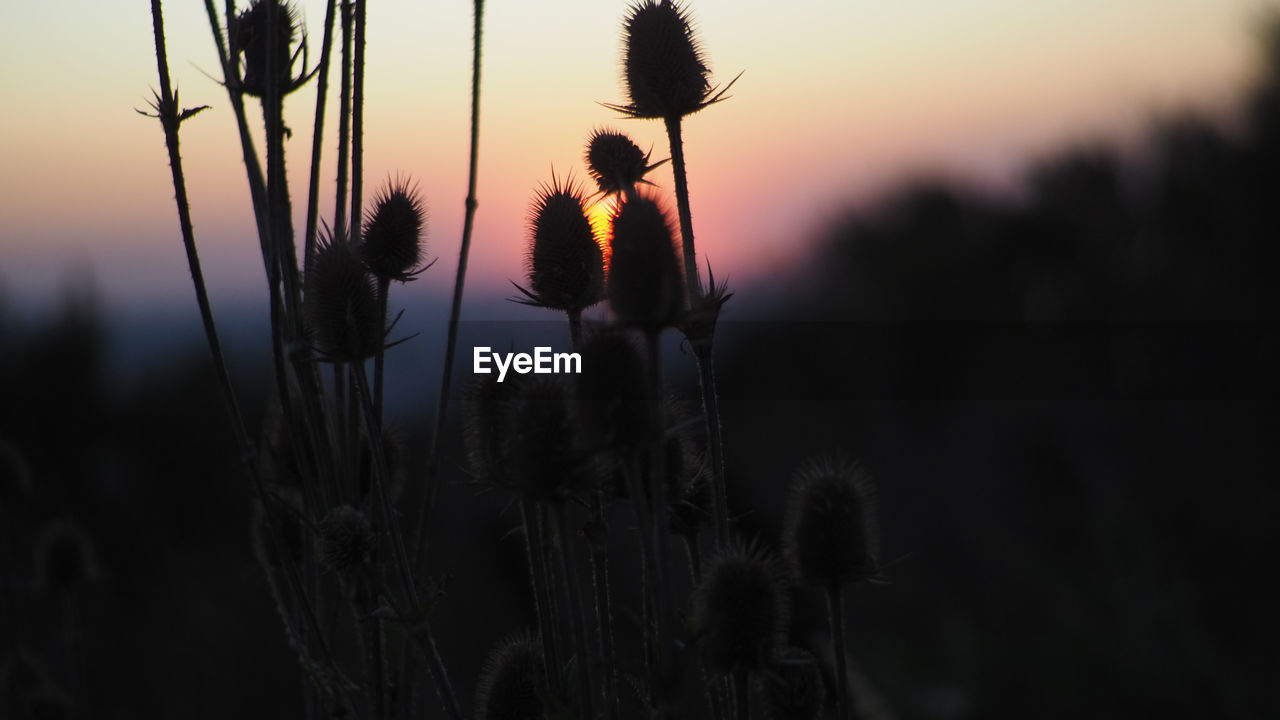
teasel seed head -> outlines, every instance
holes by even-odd
[[[711,560],[694,595],[694,621],[700,649],[709,670],[726,674],[740,668],[755,671],[765,668],[787,627],[789,610],[785,579],[779,562],[773,553],[757,545],[732,542]]]
[[[42,586],[47,590],[58,592],[70,592],[89,582],[97,579],[100,575],[92,542],[88,535],[79,525],[59,520],[51,524],[44,529],[36,545],[36,561]]]
[[[600,192],[606,195],[631,193],[638,184],[652,184],[643,178],[648,172],[666,162],[665,160],[650,164],[650,154],[641,150],[626,134],[608,129],[597,129],[592,132],[587,144],[586,161],[590,175],[595,180]]]
[[[529,215],[529,248],[527,259],[529,289],[516,285],[523,295],[517,302],[573,313],[578,313],[602,300],[604,281],[604,256],[586,210],[585,200],[581,190],[570,178],[562,183],[553,176],[551,184],[541,186],[536,193]]]
[[[362,511],[349,505],[343,505],[330,510],[321,522],[319,527],[320,533],[322,558],[327,567],[339,573],[345,573],[367,562],[376,544],[376,538],[368,519]]]
[[[426,224],[426,211],[418,190],[402,178],[388,181],[375,197],[372,208],[366,213],[361,254],[371,273],[379,279],[404,282],[412,279],[420,270],[424,247],[424,235]]]
[[[293,42],[301,27],[297,9],[290,3],[277,0],[253,0],[247,9],[237,16],[233,36],[233,48],[243,55],[243,75],[240,86],[246,94],[261,97],[265,95],[268,81],[268,61],[269,5],[276,5],[274,57],[274,75],[282,96],[301,84],[301,78],[295,80],[291,77],[293,62]]]
[[[321,359],[332,362],[358,362],[373,356],[383,342],[385,318],[380,317],[374,280],[349,244],[339,236],[336,240],[328,231],[318,242],[305,276],[303,309],[313,346]]]
[[[783,531],[783,542],[786,556],[796,577],[803,581],[830,587],[879,577],[879,526],[874,486],[870,476],[861,465],[840,457],[828,457],[809,462],[798,471],[792,482]]]
[[[561,502],[581,492],[595,487],[599,477],[599,463],[586,450],[575,398],[570,386],[560,375],[526,376],[513,390],[501,412],[500,464],[505,476],[501,479],[509,488],[527,499],[538,501]]]
[[[684,303],[684,284],[669,218],[653,198],[638,195],[623,201],[612,220],[611,260],[607,291],[610,305],[621,324],[648,332],[655,332],[675,324],[681,316]]]
[[[630,99],[629,105],[609,106],[632,117],[651,118],[678,118],[695,112],[718,98],[708,79],[709,70],[692,29],[688,13],[681,5],[669,0],[642,0],[631,6],[624,22],[624,79]]]
[[[792,646],[779,651],[765,672],[756,675],[757,695],[760,699],[766,720],[817,720],[821,715],[826,694],[822,670],[813,654],[801,648]]]
[[[527,635],[521,634],[502,641],[489,652],[481,671],[476,687],[475,720],[537,720],[547,716],[542,693],[545,686],[546,669],[539,644]]]

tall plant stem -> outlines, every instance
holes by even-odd
[[[560,666],[552,627],[551,604],[547,595],[549,588],[544,565],[541,559],[540,539],[536,521],[535,509],[532,501],[522,500],[520,506],[529,564],[532,589],[543,654],[544,664],[550,670],[545,674],[552,696],[558,697],[560,693],[559,681],[560,677],[558,670]]]
[[[307,210],[304,240],[304,268],[309,267],[315,244],[318,215],[319,180],[325,109],[326,105],[335,7],[340,0],[327,0],[322,43],[322,48],[318,71],[316,105],[313,128]]]
[[[352,117],[351,198],[350,227],[350,237],[353,245],[358,244],[361,236],[363,179],[363,136],[364,90],[366,32],[366,0],[355,0]]]
[[[391,539],[392,554],[410,615],[401,610],[401,615],[414,624],[411,630],[412,637],[426,656],[429,671],[435,682],[438,693],[454,720],[464,720],[427,619],[418,617],[421,607],[398,521],[388,493],[387,482],[389,478],[383,443],[371,442],[370,454],[373,459],[373,492],[377,497],[383,523]],[[370,397],[369,386],[363,366],[357,366],[354,372],[366,426],[371,437],[380,436],[380,430]]]
[[[741,667],[734,671],[733,682],[735,690],[736,707],[738,720],[750,720],[751,717],[749,695],[750,697],[749,676],[749,671]]]
[[[374,402],[375,416],[380,427],[383,419],[384,371],[386,340],[385,335],[379,343],[377,352],[375,356],[374,373]],[[379,278],[377,288],[378,320],[385,328],[387,313],[390,280],[385,278]]]
[[[468,191],[465,203],[465,217],[450,312],[440,385],[428,454],[427,476],[417,542],[416,564],[420,566],[427,555],[430,526],[438,490],[439,456],[439,443],[447,411],[454,357],[456,350],[459,321],[475,215],[478,205],[476,194],[477,187],[482,37],[484,0],[474,0],[472,73]]]
[[[833,583],[827,587],[829,618],[836,664],[837,700],[838,716],[839,720],[849,720],[851,711],[848,687],[847,656],[844,624],[843,593],[841,585]]]
[[[712,352],[711,337],[704,343],[696,343],[693,348],[699,374],[699,386],[704,412],[708,450],[710,455],[713,487],[712,495],[717,547],[726,547],[729,540],[728,515],[728,502],[724,463],[722,428]]]
[[[178,108],[172,89],[168,65],[160,0],[152,0],[151,4],[160,89],[160,97],[156,109],[164,132],[183,241],[207,343],[212,357],[221,395],[243,463],[250,467],[254,465],[254,452],[234,390],[217,330],[203,275],[196,245],[179,145],[179,128],[182,110]]]
[[[592,697],[595,691],[590,656],[587,651],[585,612],[581,596],[580,576],[577,571],[577,563],[571,540],[564,502],[557,502],[552,509],[556,526],[562,569],[570,606],[571,624],[577,662],[581,708],[580,718],[594,718]]]
[[[683,151],[682,128],[682,119],[679,115],[665,119],[671,154],[682,243],[682,250],[686,277],[691,299],[695,303],[701,299],[703,294],[697,266],[685,160]]]
[[[706,425],[707,441],[712,462],[713,482],[713,501],[715,513],[717,547],[724,548],[728,542],[728,522],[727,495],[724,471],[722,430],[712,362],[712,349],[715,323],[713,317],[710,329],[705,339],[699,338],[693,342],[699,369],[700,387]],[[674,116],[665,119],[672,160],[686,280],[692,308],[718,314],[719,307],[701,308],[704,296],[697,265],[682,135],[682,117]],[[715,287],[710,288],[714,302]]]
[[[674,639],[670,597],[671,593],[669,563],[669,534],[666,492],[665,457],[665,437],[663,415],[660,331],[646,332],[649,395],[650,439],[649,489],[651,506],[651,534],[656,575],[654,586],[659,642],[659,668],[660,686],[673,679],[669,676],[674,667]],[[660,713],[666,717],[665,698],[660,706]]]
[[[351,70],[352,64],[351,50],[352,40],[352,6],[350,0],[337,0],[341,7],[342,38],[338,141],[338,163],[337,168],[335,210],[333,232],[335,237],[347,237],[346,225],[348,169],[350,157]]]
[[[161,5],[160,0],[152,0],[151,5],[158,72],[161,88],[157,110],[165,134],[183,239],[203,324],[224,404],[232,423],[233,434],[239,447],[241,464],[259,499],[266,505],[273,501],[266,491],[257,467],[254,451],[234,391],[221,347],[206,289],[196,247],[179,147],[178,131],[182,116],[172,89],[168,65]],[[259,229],[263,227],[258,208],[265,193],[261,193],[261,175],[244,120],[243,106],[240,96],[228,86],[228,92],[237,111],[238,122],[243,131],[242,140]],[[325,661],[330,662],[329,648],[296,566],[288,563],[287,574],[291,588],[296,595]],[[212,0],[206,0],[206,8],[224,72],[228,67],[227,55]],[[278,557],[285,557],[283,541],[269,511],[264,509],[264,521]]]

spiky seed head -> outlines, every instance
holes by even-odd
[[[642,0],[631,7],[624,23],[624,77],[631,103],[625,110],[632,116],[650,118],[683,117],[703,107],[712,90],[708,77],[709,69],[694,35],[687,10],[671,0]]]
[[[611,260],[607,292],[610,304],[621,325],[649,332],[654,332],[675,324],[681,315],[684,299],[684,284],[669,218],[654,199],[641,195],[624,200],[612,219]]]
[[[380,317],[374,280],[349,244],[343,240],[325,236],[318,242],[305,276],[304,314],[314,347],[322,359],[334,362],[357,362],[374,356],[384,339],[384,318]]]
[[[702,655],[710,670],[726,674],[740,668],[751,670],[763,669],[772,655],[788,623],[788,601],[784,574],[776,557],[772,552],[756,545],[733,542],[712,558],[694,595],[694,622]]]
[[[546,669],[539,644],[527,635],[521,634],[503,641],[490,650],[483,665],[476,687],[475,720],[537,720],[546,716],[542,695],[545,684]]]
[[[817,720],[821,715],[826,692],[822,672],[814,655],[806,650],[793,646],[780,650],[765,672],[756,674],[757,695],[760,699],[766,720]]]
[[[879,574],[879,526],[874,486],[870,476],[861,465],[840,457],[827,457],[808,462],[797,473],[792,482],[783,531],[785,554],[796,577],[806,582],[830,586],[871,579]]]
[[[535,304],[567,312],[580,312],[603,299],[604,265],[603,253],[587,213],[582,190],[569,179],[562,183],[553,177],[551,184],[540,187],[535,196],[529,215],[528,279]]]
[[[379,279],[405,281],[412,279],[422,260],[424,245],[423,235],[426,227],[426,211],[418,190],[404,179],[389,180],[375,198],[372,208],[365,215],[361,254],[370,271]]]
[[[644,152],[624,133],[606,129],[597,129],[592,132],[587,144],[586,159],[589,172],[603,194],[626,193],[644,181],[645,174],[654,167],[649,164],[649,154]]]
[[[579,349],[582,359],[581,373],[576,376],[577,393],[588,445],[593,448],[607,449],[620,465],[647,452],[650,435],[649,410],[647,388],[648,380],[643,359],[635,345],[624,333],[614,330],[602,330],[588,336]]]
[[[507,486],[529,500],[559,502],[595,486],[598,480],[598,464],[585,447],[581,423],[571,388],[561,375],[527,376],[514,388],[501,414],[506,416],[499,423],[504,432],[500,438],[500,463]]]
[[[79,525],[58,520],[44,529],[36,545],[36,563],[42,585],[45,589],[56,592],[69,592],[88,582],[97,579],[99,575],[94,548],[88,535]]]
[[[235,25],[235,46],[243,55],[244,69],[240,87],[248,94],[260,97],[265,95],[268,81],[268,42],[270,5],[275,5],[275,25],[274,66],[272,70],[282,94],[286,92],[291,81],[292,65],[292,43],[301,28],[297,10],[291,3],[274,0],[254,0],[245,11],[238,16]]]
[[[322,559],[327,567],[340,573],[344,573],[367,562],[376,544],[376,539],[366,515],[359,509],[345,504],[330,510],[321,522],[319,528],[320,532]]]

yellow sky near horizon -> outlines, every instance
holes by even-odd
[[[728,100],[687,120],[686,143],[698,247],[718,271],[745,282],[795,260],[826,222],[851,201],[864,201],[900,178],[931,171],[999,187],[1028,159],[1085,137],[1129,138],[1155,113],[1186,107],[1224,109],[1246,83],[1251,69],[1251,24],[1276,3],[1248,0],[927,0],[765,3],[701,0],[690,5],[717,80],[745,71]],[[135,115],[156,83],[148,3],[24,2],[6,10],[8,35],[0,46],[0,90],[8,105],[0,126],[0,292],[40,301],[56,295],[68,268],[91,267],[108,302],[131,306],[189,291],[161,133],[156,123]],[[660,122],[621,120],[597,102],[625,101],[619,76],[620,26],[626,2],[487,3],[479,212],[471,266],[476,288],[500,289],[522,275],[525,212],[533,190],[555,170],[582,178],[582,144],[593,127],[612,124],[661,157],[668,155]],[[430,207],[429,253],[442,261],[408,292],[430,292],[451,282],[461,228],[465,185],[471,3],[383,0],[370,6],[366,159],[369,190],[397,171],[417,179]],[[216,300],[258,292],[263,283],[236,136],[225,93],[203,74],[217,64],[200,2],[166,4],[170,62],[185,105],[211,104],[214,109],[183,125],[183,151],[197,233]],[[289,100],[291,183],[297,212],[302,213],[314,96],[308,87]],[[300,2],[314,41],[319,42],[324,2]],[[335,142],[326,141],[323,178],[333,177]],[[323,213],[331,214],[332,183],[322,184]],[[670,174],[665,167],[654,178],[670,196]]]

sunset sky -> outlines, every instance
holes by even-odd
[[[1154,114],[1190,107],[1216,112],[1230,107],[1252,70],[1252,30],[1271,3],[1249,0],[924,0],[763,3],[705,0],[690,5],[717,81],[745,71],[728,101],[687,119],[686,142],[698,251],[738,284],[767,279],[769,269],[798,259],[827,221],[851,203],[866,202],[897,180],[931,171],[1000,188],[1028,160],[1074,142],[1097,138],[1131,139]],[[52,302],[67,285],[92,277],[108,307],[124,311],[192,300],[159,123],[139,116],[157,82],[148,2],[65,1],[9,3],[0,53],[0,294],[34,307]],[[593,127],[623,128],[658,158],[668,155],[660,122],[620,119],[597,102],[625,102],[619,69],[624,1],[491,2],[486,15],[479,214],[471,266],[476,292],[505,293],[506,279],[522,277],[526,209],[534,188],[554,171],[584,177],[581,146]],[[471,3],[380,0],[370,3],[366,165],[371,190],[390,174],[405,173],[418,181],[429,206],[429,254],[442,260],[406,292],[444,293],[454,273],[465,191]],[[213,48],[200,1],[166,3],[169,56],[183,104],[214,107],[183,126],[182,143],[197,236],[216,304],[258,298],[264,285],[232,115],[224,92],[201,72],[217,74]],[[289,98],[291,181],[297,211],[302,212],[315,91],[310,86]],[[316,44],[322,27],[324,2],[299,3]],[[336,140],[325,142],[324,177],[333,178]],[[322,185],[323,215],[332,217],[332,182]],[[665,166],[654,178],[668,197],[673,183]]]

